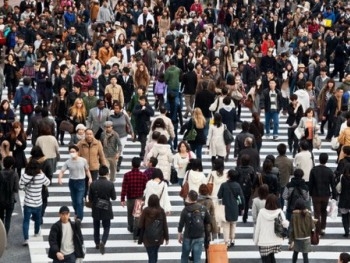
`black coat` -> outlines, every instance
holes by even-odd
[[[197,82],[197,75],[192,69],[192,71],[185,73],[183,76],[181,84],[181,89],[183,90],[183,94],[188,95],[194,95],[196,90]]]
[[[204,128],[200,129],[193,125],[193,126],[197,132],[197,135],[194,141],[189,141],[189,143],[197,144],[201,144],[202,145],[206,144],[206,138],[204,132]],[[188,133],[192,128],[193,119],[192,118],[181,127],[180,134],[183,134],[185,131],[184,137],[186,137]]]
[[[134,92],[134,82],[132,77],[130,76],[128,76],[128,79],[125,83],[124,78],[124,76],[123,75],[119,75],[118,78],[118,84],[120,84],[122,88],[124,97],[124,101],[125,103],[129,103],[131,100],[132,96]]]
[[[323,116],[330,118],[336,117],[337,106],[338,102],[336,97],[334,96],[336,95],[332,95],[329,99],[327,103],[326,108],[323,114]]]
[[[270,89],[265,89],[262,94],[260,101],[261,109],[264,109],[266,113],[267,112],[271,111],[271,105],[270,94],[269,96]],[[280,111],[283,107],[283,99],[282,95],[280,91],[276,89],[277,97],[277,111],[280,112]]]
[[[136,105],[133,111],[133,115],[135,116],[135,120],[136,126],[135,128],[138,134],[140,133],[147,134],[149,133],[150,117],[152,117],[154,115],[154,111],[151,106],[147,105],[144,106],[147,107],[143,110],[142,111],[142,107],[139,103],[138,105]]]
[[[226,221],[231,222],[237,221],[238,220],[239,212],[239,207],[237,201],[238,196],[240,197],[241,201],[241,206],[244,207],[245,201],[244,197],[243,192],[238,182],[230,181],[228,181],[222,184],[221,185],[218,194],[218,198],[223,200],[222,201],[225,208],[225,217]]]
[[[56,252],[60,252],[61,247],[62,235],[62,225],[61,221],[57,221],[51,228],[48,239],[49,241],[50,249],[49,247],[48,257],[52,259],[57,260]],[[69,220],[69,222],[71,225],[73,232],[73,237],[74,251],[76,258],[84,258],[84,255],[82,247],[84,240],[83,242],[83,237],[81,231],[80,224],[78,224]]]
[[[255,149],[251,147],[249,147],[241,150],[238,156],[237,162],[237,166],[238,166],[242,165],[241,160],[242,156],[246,154],[250,156],[250,161],[249,165],[253,167],[256,172],[260,170],[260,157],[259,152]]]
[[[10,136],[10,134],[9,133],[6,137],[6,140],[8,140],[10,144],[10,151],[12,151],[13,156],[15,160],[15,164],[16,168],[23,168],[25,167],[27,162],[26,157],[24,151],[26,149],[27,145],[26,139],[19,136],[16,139],[12,140]],[[16,144],[16,141],[17,139],[23,144],[20,146]]]
[[[105,94],[105,87],[110,84],[110,76],[109,74],[107,78],[104,74],[102,74],[98,77],[99,87],[98,97],[103,98],[104,98]]]
[[[210,105],[215,101],[215,94],[211,92],[208,90],[203,90],[196,94],[195,101],[195,107],[197,107],[201,109],[203,114],[205,118],[211,118],[211,113],[209,109]]]
[[[298,125],[300,121],[303,116],[303,110],[302,105],[299,106],[297,110],[297,112],[295,112],[295,110],[292,105],[292,103],[290,103],[287,108],[288,112],[288,117],[286,121],[286,123],[290,126],[292,126],[295,122],[297,126]]]
[[[336,194],[334,176],[333,171],[328,167],[324,165],[318,165],[311,169],[310,174],[309,182],[309,186],[310,196],[315,197],[331,197],[331,195],[333,199],[336,199]],[[331,188],[332,192],[330,190]]]
[[[348,176],[342,176],[341,179],[341,194],[340,192],[338,207],[341,208],[350,209],[350,177]]]
[[[107,179],[106,177],[99,177],[99,179],[93,182],[90,187],[89,196],[89,201],[92,202],[92,216],[94,220],[109,220],[114,218],[113,213],[112,206],[111,202],[108,210],[104,210],[96,207],[96,204],[99,198],[110,201],[110,199],[112,200],[116,200],[116,194],[114,186],[114,184],[108,180]]]

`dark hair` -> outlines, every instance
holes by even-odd
[[[36,159],[37,158],[45,157],[44,156],[42,149],[38,146],[33,146],[30,153],[31,156]]]
[[[265,159],[263,163],[263,170],[264,174],[270,173],[272,171],[273,165],[272,161],[269,159]]]
[[[203,170],[202,161],[201,159],[193,158],[194,159],[190,159],[188,166],[188,168],[192,170],[197,171],[197,170],[202,172]],[[187,168],[186,170],[188,170]]]
[[[302,199],[304,198],[298,198],[295,203],[294,208],[294,210],[302,210],[302,211],[306,209],[306,205],[304,200]],[[305,213],[302,213],[303,216],[305,216]]]
[[[245,121],[243,121],[242,124],[242,131],[248,131],[249,129],[249,122]]]
[[[298,168],[296,169],[295,170],[293,174],[295,178],[297,178],[301,179],[304,175],[304,171],[302,169]]]
[[[247,154],[243,154],[241,158],[241,162],[242,166],[246,166],[250,164],[250,156]]]
[[[343,146],[342,151],[345,153],[343,154],[350,155],[350,146]]]
[[[328,160],[329,157],[327,153],[321,153],[319,156],[319,160],[320,164],[326,164]]]
[[[41,113],[42,111],[42,107],[38,105],[34,108],[34,112],[37,114]]]
[[[162,170],[158,168],[155,168],[151,176],[151,179],[159,178],[161,181],[164,181],[164,176]]]
[[[163,135],[161,134],[158,139],[157,142],[159,144],[167,144],[168,140],[165,135]]]
[[[224,96],[223,103],[226,105],[230,105],[231,104],[231,100],[232,100],[230,96],[226,96],[225,98]]]
[[[132,162],[132,167],[135,168],[139,168],[141,164],[141,158],[137,157],[133,157]]]
[[[14,166],[15,162],[15,159],[11,156],[6,156],[3,160],[3,164],[5,169],[9,169]]]
[[[270,160],[272,163],[274,167],[275,161],[275,157],[272,155],[268,155],[264,158],[267,160]]]
[[[345,252],[344,252],[340,254],[339,259],[342,263],[346,263],[350,262],[350,254]]]
[[[48,125],[40,125],[39,135],[41,136],[42,135],[52,135],[52,131],[50,126]]]
[[[158,196],[156,194],[152,194],[152,196],[151,194],[148,200],[148,207],[153,208],[160,208],[160,204],[159,200],[160,201]]]
[[[105,165],[101,165],[99,169],[99,174],[100,176],[104,176],[108,174],[109,172],[109,170],[107,166]]]
[[[25,173],[28,175],[35,176],[41,172],[41,164],[35,159],[31,159],[28,163],[26,167],[25,168]]]
[[[161,134],[159,131],[153,131],[152,134],[152,140],[156,140],[156,142],[159,138]]]
[[[188,194],[188,197],[192,202],[196,202],[198,198],[198,193],[194,190],[190,190]]]
[[[314,109],[310,107],[306,109],[305,111],[305,115],[306,117],[308,113],[313,112],[314,112]]]
[[[292,94],[291,96],[290,94],[290,99],[291,101],[295,100],[299,99],[298,98],[297,94]]]
[[[177,149],[179,153],[180,151],[180,147],[183,145],[185,145],[187,153],[188,152],[192,151],[191,150],[190,146],[186,141],[182,141],[178,144],[178,148]]]
[[[234,169],[230,169],[227,173],[228,180],[233,181],[238,181],[239,177],[239,173],[238,171]]]
[[[220,113],[215,113],[214,116],[214,125],[218,127],[221,127],[222,123],[222,117]]]
[[[199,188],[199,194],[205,196],[209,194],[209,189],[207,185],[208,184],[201,184]]]
[[[153,132],[156,128],[160,128],[165,129],[166,127],[164,120],[161,118],[156,118],[154,121],[153,125],[152,126],[152,130]]]
[[[194,67],[194,64],[193,63],[189,63],[187,64],[187,68],[189,71],[193,71]]]
[[[279,154],[280,155],[282,156],[286,154],[287,147],[286,144],[282,143],[281,143],[277,146],[277,150]]]
[[[303,139],[299,144],[300,148],[303,150],[308,150],[309,148],[309,144],[307,140]]]
[[[269,188],[267,184],[261,184],[263,185],[259,186],[258,191],[258,196],[260,200],[265,200],[267,197],[269,193]]]
[[[213,161],[213,170],[217,172],[219,176],[223,175],[224,169],[224,160],[222,158],[218,158]]]
[[[79,152],[79,148],[75,145],[69,145],[68,150],[70,151],[72,149],[77,150],[75,151]]]
[[[266,199],[265,209],[270,210],[275,210],[279,208],[279,205],[277,196],[274,194],[269,194]]]
[[[152,156],[153,157],[150,157],[149,161],[152,165],[152,167],[156,167],[158,163],[158,159],[157,158]]]

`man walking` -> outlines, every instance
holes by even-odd
[[[23,77],[23,87],[19,88],[15,95],[14,102],[14,108],[15,110],[19,104],[20,108],[20,121],[23,126],[25,116],[28,116],[28,122],[29,122],[31,118],[34,111],[34,106],[37,102],[37,94],[35,90],[31,87],[31,78],[27,77]]]
[[[116,192],[113,183],[108,180],[108,175],[109,171],[107,166],[102,165],[99,169],[99,179],[92,183],[90,187],[89,196],[89,200],[92,204],[92,214],[94,230],[94,240],[96,245],[96,249],[99,249],[102,256],[105,252],[105,247],[107,240],[109,236],[111,220],[114,218],[113,214],[112,205],[109,199],[116,200]],[[103,232],[102,239],[100,243],[100,223],[102,220]]]
[[[201,261],[202,248],[204,243],[204,235],[209,235],[206,232],[207,227],[210,223],[210,216],[205,206],[198,203],[197,204],[198,194],[196,191],[192,190],[188,193],[185,203],[185,208],[182,210],[178,227],[178,242],[182,244],[182,248],[181,263],[187,263],[189,259],[189,255],[192,250],[193,257],[193,263],[200,263]],[[185,228],[184,233],[182,233],[184,228]]]
[[[134,240],[137,240],[137,235],[136,230],[138,226],[134,224],[133,210],[135,204],[135,200],[143,197],[144,190],[147,182],[147,178],[145,174],[139,170],[141,163],[141,158],[135,157],[132,160],[132,170],[125,174],[123,179],[121,193],[121,204],[124,208],[127,204],[127,209],[128,231],[134,234]],[[127,202],[124,201],[127,197]]]
[[[193,63],[189,63],[187,66],[188,70],[188,72],[183,75],[183,78],[181,84],[181,88],[182,92],[184,95],[185,99],[186,111],[184,117],[184,118],[188,118],[189,115],[193,116],[192,115],[194,102],[196,89],[197,85],[197,76],[196,72],[193,71],[194,67]]]
[[[89,112],[89,114],[87,120],[87,128],[91,128],[92,129],[96,139],[100,139],[101,134],[103,131],[103,126],[110,114],[110,110],[106,108],[105,107],[105,101],[102,99],[98,99],[96,103],[96,107],[92,108]]]
[[[69,263],[75,263],[77,258],[84,258],[83,243],[83,237],[81,231],[81,221],[77,219],[74,223],[69,219],[70,215],[70,209],[66,206],[62,206],[59,211],[60,220],[53,224],[50,231],[48,240],[50,246],[48,254],[49,258],[53,259],[53,263],[58,263],[62,262]]]

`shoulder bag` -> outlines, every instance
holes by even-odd
[[[230,145],[234,140],[234,138],[231,132],[227,129],[226,125],[224,125],[224,130],[223,134],[225,145]]]
[[[283,227],[282,221],[281,211],[278,216],[274,219],[274,231],[277,237],[283,238],[287,237],[287,229]]]
[[[208,181],[207,186],[209,195],[210,194],[212,194],[213,190],[213,186],[214,178],[212,174],[211,174]]]
[[[144,200],[141,198],[137,199],[136,199],[134,204],[133,213],[132,212],[133,217],[138,218],[141,216],[142,210],[144,204]]]
[[[185,140],[189,141],[193,141],[195,140],[197,136],[197,132],[194,125],[194,121],[192,118],[191,122],[192,120],[192,124],[191,128],[187,134],[184,138]]]
[[[182,197],[184,200],[187,197],[189,190],[188,178],[190,173],[190,171],[188,171],[186,175],[186,180],[181,189],[179,194],[181,198]]]

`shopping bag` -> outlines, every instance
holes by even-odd
[[[208,247],[207,253],[207,257],[208,263],[228,263],[227,245],[222,241],[217,240],[215,241],[211,241]]]
[[[338,210],[337,201],[333,199],[332,198],[329,202],[327,211],[327,215],[333,219],[337,218],[338,212]]]

